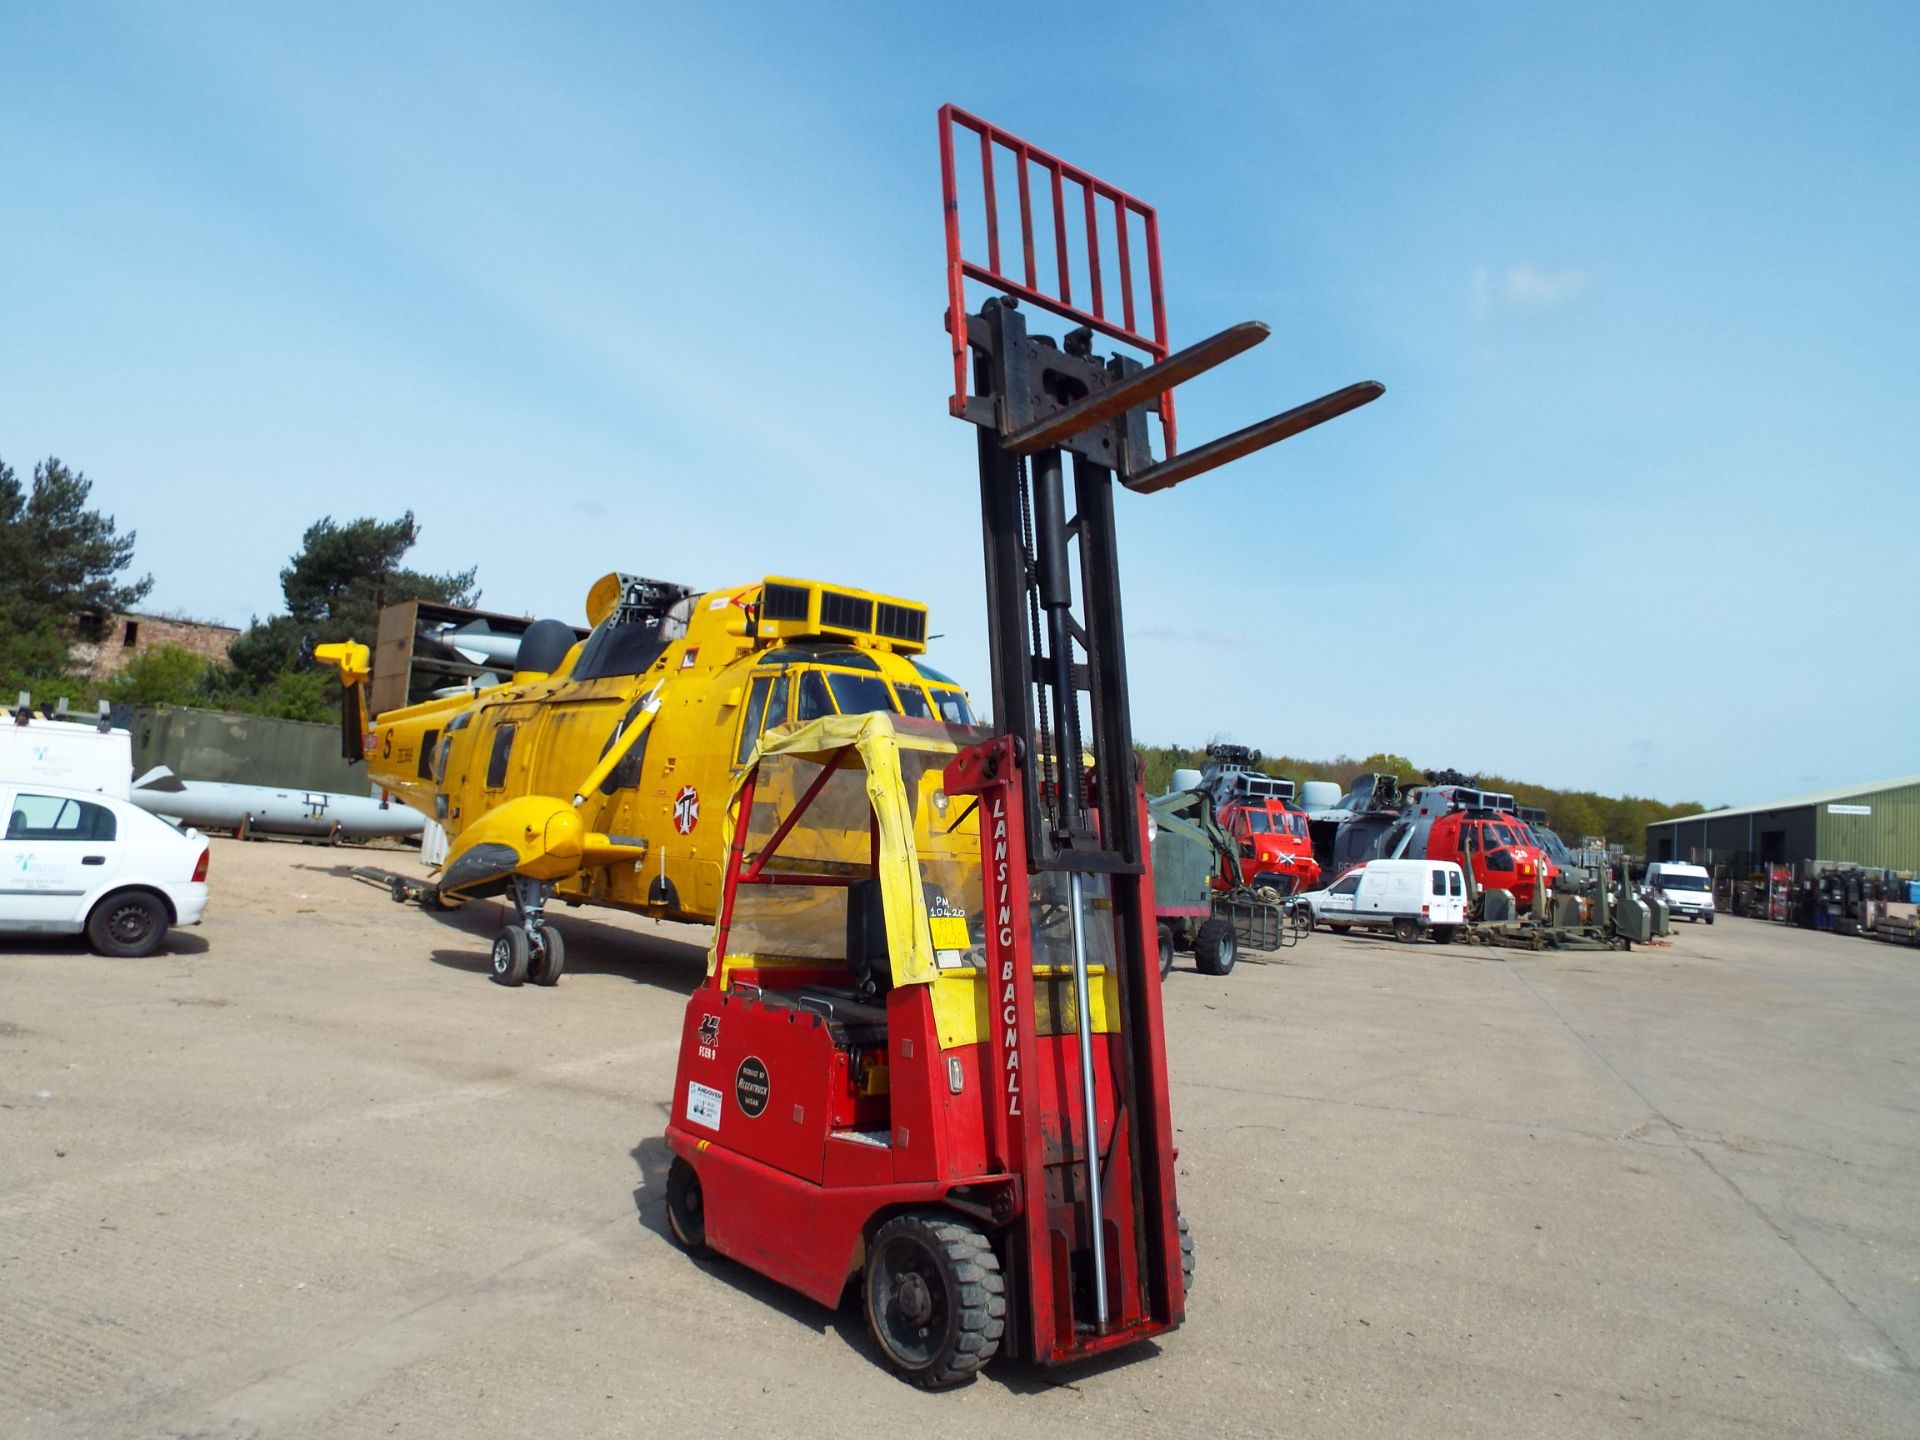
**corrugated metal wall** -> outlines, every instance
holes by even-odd
[[[1818,807],[1818,858],[1851,862],[1867,866],[1920,872],[1920,786],[1862,792]],[[1833,813],[1832,804],[1868,807],[1872,813],[1864,816]]]
[[[157,765],[165,765],[182,779],[264,785],[361,795],[368,794],[371,783],[364,765],[342,758],[340,731],[335,725],[164,706],[135,708],[131,726],[135,778]]]
[[[1920,872],[1920,785],[1891,789],[1863,790],[1854,795],[1810,805],[1714,818],[1697,817],[1649,825],[1646,834],[1646,858],[1721,863],[1827,861]],[[1872,813],[1864,816],[1831,813],[1833,805],[1867,806]]]

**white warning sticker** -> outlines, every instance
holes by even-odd
[[[720,1125],[723,1094],[718,1090],[695,1081],[689,1081],[686,1114],[689,1122],[717,1131]]]

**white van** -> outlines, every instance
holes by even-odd
[[[1448,943],[1467,918],[1466,882],[1460,865],[1447,861],[1378,858],[1346,871],[1332,885],[1299,897],[1298,904],[1312,923],[1342,933],[1354,927],[1391,929],[1397,940],[1410,942],[1429,932],[1438,943]]]
[[[0,712],[0,780],[97,792],[123,799],[130,798],[132,763],[130,732],[97,723],[41,717],[24,708]]]
[[[1707,870],[1697,865],[1657,861],[1649,866],[1643,885],[1643,893],[1660,896],[1666,903],[1673,918],[1684,916],[1691,921],[1703,920],[1710,925],[1714,922],[1715,906],[1711,878]]]

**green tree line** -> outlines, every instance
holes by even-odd
[[[1550,825],[1568,844],[1578,845],[1585,836],[1598,836],[1637,852],[1644,840],[1646,826],[1659,821],[1702,812],[1703,806],[1696,802],[1670,803],[1644,797],[1603,795],[1595,792],[1563,790],[1487,773],[1476,778],[1484,788],[1514,795],[1518,804],[1546,810]],[[1406,787],[1428,783],[1424,771],[1402,756],[1377,752],[1358,760],[1344,755],[1321,761],[1289,756],[1264,756],[1255,768],[1268,774],[1301,782],[1314,780],[1335,782],[1345,792],[1358,774],[1391,773]],[[1169,786],[1174,769],[1203,767],[1206,747],[1160,746],[1136,747],[1144,767],[1149,794],[1163,793]]]
[[[91,481],[52,457],[36,466],[28,483],[0,459],[0,695],[29,691],[38,703],[66,697],[74,708],[91,710],[98,702],[184,705],[315,721],[332,721],[338,714],[338,688],[329,675],[303,663],[306,644],[352,638],[373,642],[380,608],[404,599],[421,599],[456,605],[472,605],[476,570],[426,574],[403,564],[420,533],[412,511],[390,521],[362,518],[338,523],[329,515],[309,526],[280,576],[285,611],[251,620],[222,664],[175,645],[144,647],[112,678],[95,682],[73,658],[75,645],[110,641],[105,626],[140,603],[153,589],[151,576],[130,577],[137,535],[90,507]]]

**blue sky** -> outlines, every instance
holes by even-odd
[[[1158,206],[1175,343],[1254,317],[1275,338],[1181,396],[1189,445],[1360,377],[1389,387],[1372,407],[1171,493],[1120,500],[1136,733],[1147,742],[1227,737],[1295,755],[1380,750],[1557,784],[1733,804],[1920,769],[1913,535],[1920,510],[1920,278],[1920,9],[1894,5],[909,7],[13,4],[0,15],[0,453],[19,470],[51,452],[86,471],[156,578],[152,606],[235,622],[279,608],[277,572],[313,518],[417,512],[426,568],[478,566],[487,606],[578,619],[587,585],[614,567],[710,585],[781,571],[862,584],[933,604],[936,661],[982,692],[987,678],[972,434],[948,417],[935,109],[951,99]]]

